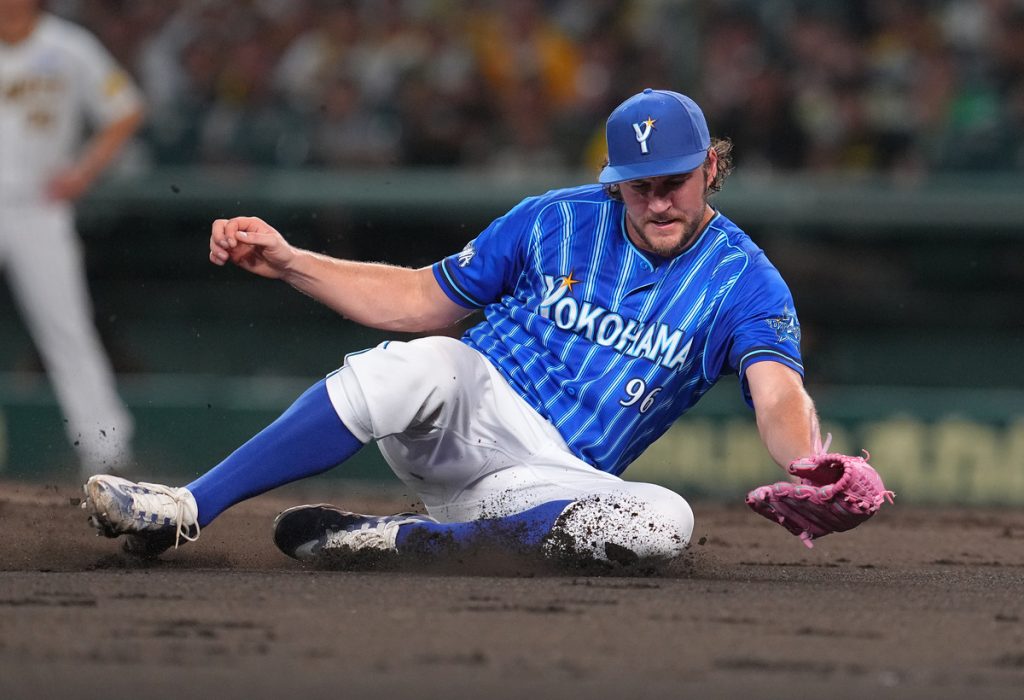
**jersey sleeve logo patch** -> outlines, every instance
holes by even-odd
[[[457,256],[457,263],[460,268],[467,267],[475,255],[474,241],[470,241]]]
[[[799,345],[801,338],[801,330],[794,311],[786,307],[782,315],[772,318],[766,319],[766,323],[775,331],[777,338],[777,342],[781,344],[787,341],[791,341],[795,344]]]

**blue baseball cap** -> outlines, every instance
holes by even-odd
[[[631,180],[689,172],[700,166],[706,158],[711,141],[705,118],[699,106],[690,98],[677,92],[647,88],[622,103],[612,112],[607,121],[606,130],[609,163],[599,174],[599,183],[607,185]]]

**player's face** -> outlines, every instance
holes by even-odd
[[[684,251],[694,240],[713,215],[713,211],[707,203],[707,187],[716,174],[717,160],[716,155],[713,149],[704,165],[690,172],[623,182],[619,189],[626,208],[627,231],[633,243],[642,250],[664,257],[672,257]]]

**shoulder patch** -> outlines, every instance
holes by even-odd
[[[766,323],[775,331],[778,343],[782,343],[788,340],[799,345],[801,338],[801,332],[799,323],[794,312],[786,307],[781,315],[772,318],[766,319]]]
[[[475,255],[474,241],[470,241],[457,256],[458,265],[463,268],[469,265],[469,264]]]

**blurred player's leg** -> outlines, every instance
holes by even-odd
[[[17,233],[31,239],[31,245],[10,246],[11,264],[8,269],[12,291],[23,313],[26,324],[37,346],[66,419],[68,439],[77,447],[83,473],[93,474],[123,468],[131,459],[132,420],[117,393],[115,377],[93,322],[93,313],[86,281],[80,240],[73,230],[70,211],[65,207],[55,205],[45,209],[31,209],[10,217],[23,227]]]

